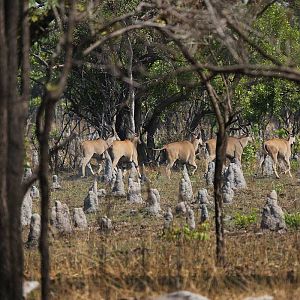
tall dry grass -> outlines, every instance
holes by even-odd
[[[286,234],[259,232],[260,212],[265,202],[266,194],[274,188],[279,191],[279,203],[288,213],[300,211],[300,192],[296,180],[285,177],[279,180],[272,178],[253,178],[248,171],[246,177],[248,188],[235,194],[234,204],[225,206],[226,224],[226,266],[220,269],[215,266],[215,248],[213,210],[210,211],[211,222],[204,228],[198,226],[198,231],[205,231],[206,240],[198,239],[183,231],[184,217],[175,217],[174,226],[178,229],[170,234],[163,234],[163,218],[151,218],[143,213],[143,205],[129,205],[123,198],[115,199],[108,196],[100,205],[100,210],[97,214],[88,216],[90,229],[86,231],[76,231],[68,236],[51,236],[51,291],[53,299],[144,299],[149,296],[181,289],[185,289],[199,293],[213,299],[241,299],[251,295],[272,294],[277,299],[300,299],[300,246],[299,231],[290,228]],[[51,201],[59,200],[68,204],[70,209],[82,206],[88,188],[92,183],[92,179],[77,179],[67,174],[62,174],[63,189],[52,193]],[[146,169],[153,185],[161,193],[161,205],[163,209],[176,204],[180,172],[174,172],[169,182],[161,170]],[[25,276],[30,279],[39,280],[39,255],[37,250],[25,250]],[[97,218],[106,214],[112,219],[114,227],[112,233],[104,234],[97,230]],[[256,222],[238,226],[235,220],[237,214],[246,215],[254,212],[257,216]],[[203,165],[191,179],[195,191],[206,186],[202,177]],[[38,299],[40,291],[36,291],[29,299]],[[35,202],[34,208],[37,212],[39,203]],[[199,218],[197,210],[195,210],[197,221]],[[28,231],[24,230],[24,241]],[[211,188],[208,193],[213,194]]]

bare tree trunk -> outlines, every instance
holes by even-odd
[[[10,289],[11,291],[10,281],[11,271],[9,254],[10,256],[9,245],[9,219],[7,203],[6,176],[7,163],[6,159],[7,155],[7,101],[8,97],[7,92],[7,76],[0,76],[0,158],[1,156],[0,163],[0,241],[1,239],[0,248],[0,299],[6,300],[9,299]],[[7,74],[7,52],[5,30],[4,2],[0,0],[0,74]]]
[[[21,184],[23,171],[24,135],[24,124],[26,111],[26,107],[24,107],[23,98],[17,94],[17,89],[18,59],[19,55],[18,48],[18,38],[19,13],[20,9],[18,0],[12,0],[5,3],[7,41],[8,49],[7,55],[9,68],[7,72],[8,78],[7,87],[8,85],[8,100],[7,104],[8,120],[8,135],[7,146],[9,150],[7,153],[7,200],[9,213],[10,237],[10,242],[11,276],[10,280],[11,288],[11,299],[21,299],[23,291],[22,289],[23,281],[23,245],[21,231],[21,208],[23,197],[23,193]]]
[[[0,285],[0,299],[22,299],[23,291],[23,245],[21,231],[21,207],[23,199],[23,188],[22,184],[24,147],[24,138],[25,118],[28,108],[29,86],[29,29],[28,18],[24,13],[28,8],[28,1],[22,2],[23,6],[20,6],[18,0],[0,1],[0,74],[2,74],[0,81],[0,193],[0,274],[1,278]],[[21,64],[21,86],[22,96],[17,95],[18,85],[17,78]],[[18,43],[20,43],[22,51],[18,51]],[[18,63],[20,57],[22,64]]]
[[[215,173],[214,182],[214,188],[215,210],[215,215],[216,237],[216,249],[217,265],[222,266],[225,264],[225,240],[224,235],[223,212],[223,198],[222,191],[223,181],[222,172],[226,157],[227,139],[227,135],[225,127],[219,124],[219,128],[217,136],[216,153]]]
[[[41,190],[41,196],[42,200],[41,203],[41,236],[40,240],[41,266],[42,290],[42,299],[45,300],[49,299],[50,289],[50,280],[49,276],[50,266],[49,251],[48,232],[49,214],[48,216],[49,208],[49,200],[50,196],[48,179],[49,173],[49,135],[51,124],[53,117],[54,104],[51,105],[46,97],[43,102],[39,109],[37,118],[38,138],[39,143],[40,147],[40,155],[39,178]],[[45,115],[43,130],[40,130],[43,116],[43,112]]]
[[[227,145],[226,128],[226,124],[228,123],[230,112],[230,97],[227,98],[227,103],[224,105],[221,100],[218,96],[212,85],[206,76],[204,72],[200,68],[196,71],[204,83],[208,93],[219,127],[217,139],[216,152],[216,159],[215,172],[214,185],[215,207],[216,240],[216,264],[222,267],[225,263],[225,241],[223,225],[223,211],[222,207],[223,199],[221,190],[222,186],[222,170],[225,159],[226,149]],[[197,60],[192,56],[188,50],[180,41],[175,38],[171,35],[175,42],[181,50],[183,54],[189,63],[194,66],[198,66]]]

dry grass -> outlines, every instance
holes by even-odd
[[[226,222],[227,237],[226,242],[227,265],[222,269],[215,267],[214,252],[214,226],[211,220],[208,232],[209,239],[203,241],[191,238],[183,234],[175,238],[163,235],[162,228],[163,218],[154,219],[144,215],[142,211],[143,205],[129,205],[124,198],[114,199],[108,196],[104,201],[98,214],[88,216],[91,228],[84,232],[77,231],[69,236],[51,238],[51,265],[52,299],[144,299],[148,296],[180,289],[187,289],[207,296],[211,299],[242,299],[246,296],[268,294],[274,295],[276,299],[299,299],[300,295],[300,259],[300,245],[299,232],[291,229],[285,234],[271,233],[257,234],[259,227],[261,209],[265,202],[266,195],[273,187],[279,191],[279,203],[287,213],[300,211],[300,191],[295,179],[291,179],[285,176],[279,180],[272,178],[252,178],[248,169],[245,176],[249,188],[236,194],[233,204],[225,206],[225,215],[234,217],[237,213],[249,214],[256,210],[257,218],[256,224],[247,224],[241,229],[231,220]],[[82,206],[89,187],[92,183],[92,178],[81,180],[66,174],[61,174],[63,190],[52,193],[52,203],[57,200],[67,203],[70,209]],[[170,205],[174,207],[177,202],[178,185],[181,176],[179,172],[173,172],[171,182],[160,172],[147,169],[153,187],[157,187],[161,195],[161,205],[164,210]],[[39,280],[39,255],[37,250],[25,250],[25,274],[27,278]],[[106,214],[113,220],[114,231],[106,235],[96,230],[97,218]],[[206,186],[202,178],[203,166],[201,166],[195,175],[191,177],[195,191]],[[175,221],[176,227],[182,226],[184,219],[177,217]],[[36,300],[39,296],[39,290],[30,297]],[[212,219],[214,211],[209,211]],[[199,213],[195,209],[197,219]],[[37,202],[34,209],[38,210]],[[209,195],[213,194],[210,188]]]

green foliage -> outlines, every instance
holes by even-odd
[[[209,240],[210,236],[209,232],[210,230],[210,224],[209,222],[205,222],[201,224],[194,230],[191,230],[186,224],[182,227],[173,227],[168,230],[164,233],[165,238],[169,240],[178,240],[182,238],[186,240],[199,240],[204,241]]]
[[[274,136],[276,136],[280,138],[287,138],[288,136],[287,132],[282,128],[278,129],[273,131]]]
[[[257,221],[257,211],[255,210],[249,214],[236,213],[234,217],[234,225],[240,229],[246,229],[251,225],[256,223]]]
[[[277,3],[275,3],[268,8],[265,12],[262,18],[258,18],[255,23],[256,29],[263,35],[259,37],[259,45],[268,53],[272,55],[283,62],[287,63],[291,63],[295,64],[299,66],[300,48],[300,33],[298,23],[299,25],[299,18],[293,14],[290,14],[289,9]]]
[[[285,215],[285,221],[288,227],[295,229],[299,229],[300,227],[300,212],[295,212],[297,213],[289,213],[291,214],[287,213]]]
[[[51,131],[49,136],[50,140],[55,140],[59,138],[60,134],[61,134],[59,129],[55,129],[51,130]]]
[[[274,182],[273,180],[272,185],[272,189],[276,191],[278,193],[276,194],[281,194],[284,190],[284,184],[280,182],[276,181]]]
[[[244,77],[237,86],[235,93],[235,101],[237,106],[242,108],[242,114],[244,118],[254,123],[258,124],[263,131],[270,118],[274,117],[279,120],[280,126],[285,127],[287,124],[286,116],[289,115],[293,118],[298,118],[296,114],[299,110],[300,105],[299,90],[299,85],[294,82],[280,79],[260,78],[251,79]],[[275,3],[266,10],[262,16],[255,21],[254,26],[258,34],[254,34],[250,37],[266,52],[280,61],[287,64],[300,65],[300,42],[299,15],[295,15],[294,11],[291,11],[292,7],[286,7],[277,3]],[[251,58],[252,63],[267,65],[271,63],[267,60],[263,59],[258,53],[254,51]],[[284,137],[286,133],[280,132]]]
[[[297,136],[295,136],[295,142],[292,146],[292,153],[300,153],[300,138]]]
[[[39,96],[35,97],[31,99],[30,100],[29,105],[30,109],[33,109],[39,107],[39,106],[41,103],[41,98],[42,97]]]
[[[243,163],[245,162],[247,164],[255,162],[256,158],[256,153],[257,149],[255,145],[253,144],[249,144],[244,148],[242,157]]]
[[[283,80],[277,79],[256,79],[253,85],[253,80],[250,86],[249,82],[244,78],[237,87],[236,92],[237,101],[241,107],[243,107],[242,113],[244,118],[259,125],[262,129],[270,119],[272,117],[276,117],[279,121],[282,127],[287,127],[287,121],[286,117],[288,113],[291,117],[296,116],[299,110],[300,104],[299,92],[300,90],[297,84]],[[281,138],[282,137],[286,137],[286,133],[282,128],[278,133]],[[274,137],[277,133],[278,132],[274,132]]]
[[[255,162],[256,164],[257,157],[256,155],[259,150],[261,146],[259,139],[254,139],[254,141],[250,143],[244,148],[242,156],[242,160],[243,164],[248,171],[252,172],[256,167]]]
[[[290,162],[291,166],[291,170],[295,172],[296,171],[298,170],[300,166],[299,161],[299,160],[292,159]]]

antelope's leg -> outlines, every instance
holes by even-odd
[[[267,155],[266,154],[262,154],[264,155],[260,158],[260,160],[256,173],[257,175],[259,171],[261,168],[261,173],[263,177],[263,171],[264,171],[262,167],[263,164]]]
[[[92,169],[89,163],[90,159],[92,158],[93,154],[90,154],[86,156],[82,159],[82,177],[85,177],[85,170],[87,165],[89,165],[89,167],[93,175],[93,173]]]
[[[285,173],[289,173],[289,175],[292,179],[292,175],[290,171],[291,170],[290,161],[286,158],[284,158],[284,160],[288,167],[285,171],[284,173],[287,174]]]
[[[87,166],[90,170],[90,171],[92,174],[93,176],[95,174],[92,168],[90,163],[88,163]]]
[[[276,166],[278,165],[277,155],[273,157],[272,156],[273,162],[273,169],[276,176],[276,178],[280,179],[278,178],[280,178],[277,172]]]
[[[196,171],[197,169],[197,164],[196,164],[194,159],[193,158],[190,162],[189,160],[189,164],[194,167],[194,169],[191,174],[193,175]]]
[[[137,171],[139,178],[141,178],[141,174],[139,168],[138,162],[137,155],[133,155],[131,159],[131,161],[134,165]]]
[[[171,173],[171,169],[173,166],[175,162],[174,160],[172,161],[168,160],[168,162],[166,168],[166,173],[169,179],[170,179]]]
[[[116,167],[120,158],[119,157],[115,157],[113,160],[112,165],[112,170],[115,170]]]

